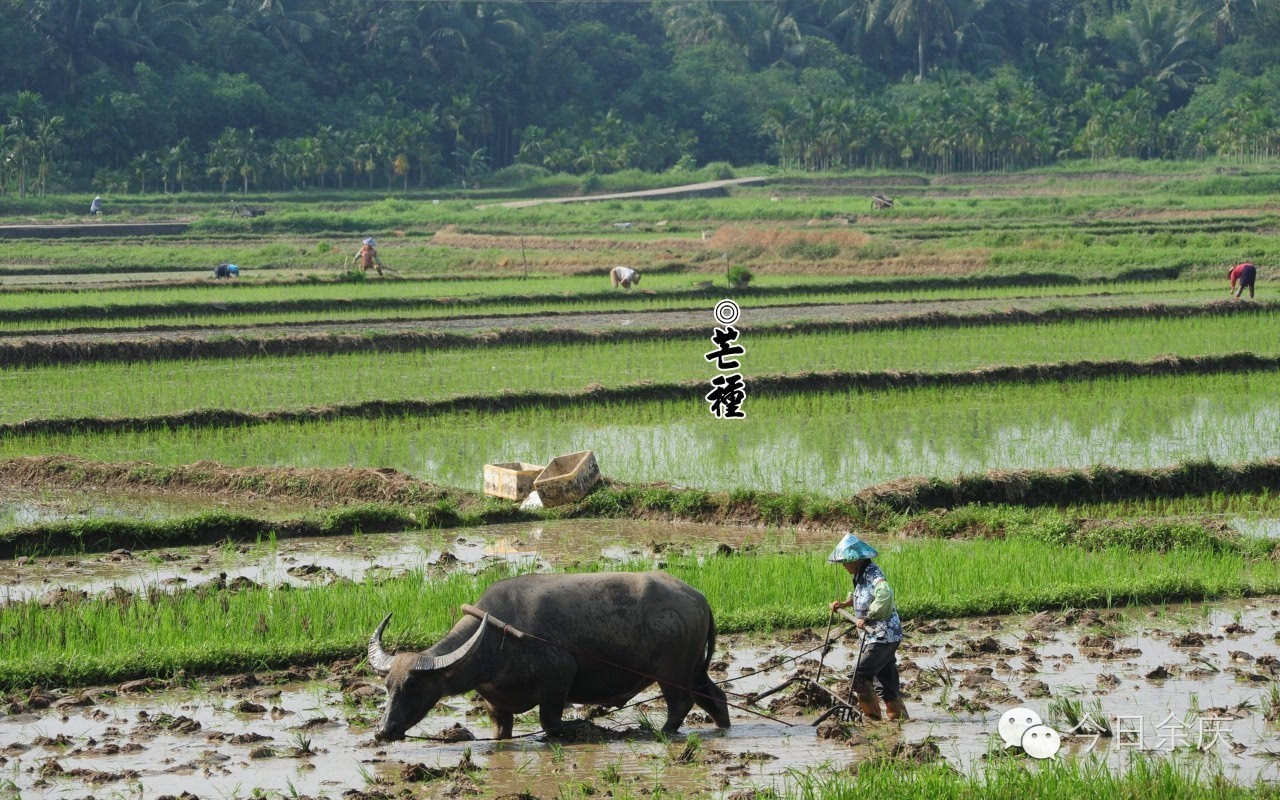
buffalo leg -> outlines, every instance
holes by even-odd
[[[725,693],[703,672],[695,683],[694,702],[701,708],[708,713],[719,728],[730,728],[730,717]]]
[[[662,683],[661,689],[667,708],[667,719],[663,729],[663,733],[670,734],[677,733],[693,705],[693,695],[688,690]]]
[[[539,705],[539,718],[542,728],[545,732],[554,734],[561,730],[563,726],[562,718],[566,700],[564,697],[556,698],[544,698]]]
[[[511,712],[498,711],[490,707],[489,713],[494,725],[494,734],[495,738],[502,739],[510,738],[512,735],[514,720],[514,716]]]

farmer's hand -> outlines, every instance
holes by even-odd
[[[854,622],[856,626],[859,630],[864,630],[867,620],[863,618],[855,618]]]
[[[832,601],[829,607],[831,613],[834,613],[840,609],[849,607],[851,604],[844,601]]]

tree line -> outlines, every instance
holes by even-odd
[[[701,0],[512,2],[333,0],[0,0],[0,88],[0,192],[26,193],[89,188],[111,192],[368,186],[380,189],[501,182],[506,167],[590,175],[630,168],[656,171],[710,163],[775,163],[795,169],[904,168],[940,171],[1022,168],[1066,158],[1266,158],[1279,154],[1280,4],[1247,0]]]

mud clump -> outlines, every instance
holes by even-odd
[[[896,742],[886,754],[853,765],[850,770],[856,776],[864,766],[923,766],[940,763],[943,759],[940,749],[933,738],[929,737],[919,742]]]
[[[1144,677],[1148,680],[1165,680],[1172,677],[1172,672],[1162,664],[1147,673]]]
[[[248,732],[233,736],[228,740],[233,744],[254,744],[274,739],[273,737],[253,732]]]
[[[479,767],[470,758],[470,754],[466,753],[458,763],[451,767],[428,767],[424,764],[405,764],[399,771],[400,780],[404,782],[417,783],[452,778],[470,778],[470,774],[479,771]]]
[[[1014,655],[1018,652],[1010,648],[1002,648],[999,642],[993,637],[988,636],[980,639],[962,640],[959,644],[951,646],[951,651],[948,655],[949,658],[979,658],[985,656],[997,654],[1002,655]]]
[[[39,767],[39,773],[42,779],[53,780],[77,779],[93,785],[99,785],[138,778],[139,773],[133,770],[124,770],[117,772],[98,771],[84,768],[66,769],[54,759],[48,759]]]
[[[144,733],[157,733],[161,731],[166,731],[176,733],[195,733],[201,729],[201,723],[189,717],[180,715],[176,717],[167,713],[163,713],[152,716],[145,710],[138,713],[139,726],[138,731]]]
[[[145,678],[126,682],[117,686],[117,691],[121,694],[131,694],[153,692],[162,690],[168,688],[165,683],[153,678]]]
[[[1024,682],[1018,687],[1028,698],[1042,698],[1049,697],[1051,693],[1049,685],[1045,682],[1041,680],[1029,680]]]
[[[554,741],[568,743],[583,743],[596,744],[613,741],[624,741],[630,739],[645,740],[654,738],[653,734],[639,727],[616,730],[603,727],[588,720],[573,720],[564,722],[560,728],[546,733],[546,739]]]
[[[246,699],[239,702],[232,706],[231,710],[236,713],[245,714],[257,714],[266,712],[268,709],[264,706]]]
[[[433,738],[439,741],[446,742],[451,742],[474,741],[476,737],[473,732],[463,726],[459,723],[455,723],[454,725],[439,732]]]
[[[819,725],[817,729],[817,735],[819,739],[839,741],[849,746],[859,746],[868,744],[868,738],[856,727],[850,724],[832,719],[828,719]]]
[[[46,593],[39,598],[39,605],[44,608],[54,608],[63,606],[74,605],[88,598],[88,592],[81,590],[72,590],[61,588]]]

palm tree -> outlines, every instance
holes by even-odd
[[[139,194],[145,194],[147,190],[147,183],[152,174],[153,158],[147,153],[141,153],[129,160],[128,168],[133,178],[137,179],[139,186]]]
[[[953,11],[947,0],[875,0],[868,18],[868,26],[874,26],[883,19],[901,40],[914,30],[916,38],[917,60],[918,67],[916,81],[923,81],[926,73],[926,46],[930,39],[939,34],[949,34],[955,30]]]
[[[1206,12],[1213,15],[1212,25],[1215,43],[1220,47],[1237,40],[1251,19],[1259,10],[1258,0],[1204,0]]]
[[[225,194],[228,182],[236,173],[233,151],[234,147],[235,131],[229,128],[224,130],[212,144],[206,160],[208,174],[219,180],[222,193]]]
[[[718,40],[729,42],[740,49],[754,67],[767,67],[781,62],[794,61],[804,53],[804,34],[827,36],[826,31],[816,26],[802,25],[785,0],[770,0],[766,2],[713,2],[706,0],[700,3],[678,3],[672,5],[667,18],[668,34],[682,44],[696,45]]]
[[[62,116],[45,117],[35,125],[33,144],[36,152],[37,166],[37,175],[40,187],[40,195],[45,197],[48,178],[53,170],[55,158],[62,145],[62,139],[61,130],[66,122]]]
[[[232,139],[231,155],[235,170],[242,180],[242,193],[247,194],[250,182],[257,179],[262,163],[262,159],[256,135],[256,128],[251,127],[246,130],[234,132]]]
[[[1134,0],[1118,43],[1124,55],[1119,64],[1121,69],[1130,79],[1130,85],[1136,85],[1147,78],[1167,88],[1187,90],[1193,81],[1208,74],[1206,68],[1198,59],[1199,44],[1195,36],[1205,17],[1205,12],[1182,8],[1178,0]]]
[[[194,171],[196,167],[196,155],[191,146],[189,137],[184,137],[176,144],[169,148],[169,156],[173,177],[177,183],[180,192],[185,192],[185,183]]]

